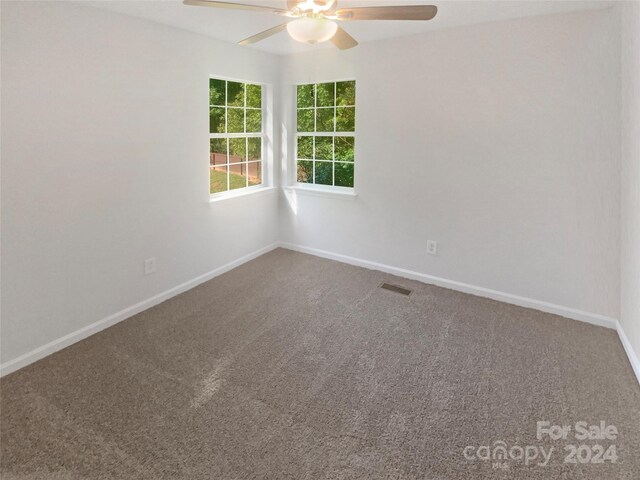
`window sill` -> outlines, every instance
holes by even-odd
[[[351,200],[356,199],[357,194],[353,188],[341,187],[323,187],[297,184],[293,186],[284,187],[284,192],[291,192],[297,194],[326,197],[330,197]]]
[[[271,186],[257,186],[233,191],[222,192],[210,195],[209,204],[215,204],[226,200],[242,198],[251,196],[251,197],[264,195],[272,193],[276,191],[276,188]]]

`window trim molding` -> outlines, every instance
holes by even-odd
[[[267,194],[275,192],[277,188],[273,186],[261,185],[253,185],[255,186],[244,187],[244,188],[210,194],[209,201],[210,204],[216,204],[225,200],[247,197],[258,196],[261,194]]]
[[[324,197],[331,197],[349,200],[356,199],[358,195],[354,188],[337,186],[321,185],[297,183],[295,185],[285,186],[283,189],[285,193],[292,192],[297,194]]]
[[[293,84],[290,93],[292,96],[291,124],[292,128],[291,160],[287,163],[292,166],[291,173],[287,182],[287,187],[299,190],[310,191],[313,193],[322,195],[331,193],[335,193],[342,196],[344,195],[357,196],[356,191],[357,184],[356,177],[355,149],[353,162],[340,162],[343,163],[353,163],[354,167],[353,183],[353,187],[347,187],[332,185],[326,185],[311,183],[297,182],[297,164],[298,160],[297,143],[298,136],[321,137],[337,137],[341,136],[354,138],[355,145],[357,145],[357,130],[356,126],[357,116],[357,87],[356,88],[356,97],[353,105],[342,105],[339,107],[350,107],[355,109],[356,113],[354,120],[354,132],[340,132],[336,131],[335,113],[337,108],[337,88],[334,91],[334,105],[330,107],[317,107],[317,96],[314,96],[314,107],[303,107],[302,109],[314,110],[325,108],[334,108],[334,132],[298,132],[298,124],[297,87],[300,85],[316,85],[324,83],[333,83],[337,86],[337,83],[346,82],[354,82],[357,84],[357,79],[354,77],[334,80],[317,81]],[[334,154],[331,163],[335,164],[335,144],[334,147]],[[314,128],[315,130],[317,120],[314,114]],[[314,173],[316,160],[311,160],[314,165]],[[335,181],[335,165],[334,166],[334,183]],[[315,156],[315,146],[314,148],[314,158]]]
[[[231,190],[229,173],[227,173],[227,191],[211,193],[211,181],[208,182],[209,202],[216,202],[229,198],[236,198],[262,191],[272,190],[274,186],[273,179],[273,160],[274,154],[272,149],[273,127],[274,119],[269,117],[273,111],[273,85],[264,82],[245,79],[241,79],[215,74],[209,74],[207,81],[207,86],[210,96],[210,80],[216,80],[261,86],[261,101],[262,125],[261,132],[255,132],[211,133],[209,126],[208,149],[210,157],[210,140],[216,138],[261,138],[261,157],[259,161],[261,165],[261,184],[243,187]],[[225,111],[229,108],[241,108],[245,110],[258,110],[256,107],[246,107],[246,92],[245,90],[244,107],[230,107],[226,104],[228,99],[225,91]],[[227,163],[226,166],[248,164],[248,159],[243,162]],[[227,127],[228,118],[225,114],[225,131]],[[246,131],[246,114],[243,125]],[[229,153],[227,148],[227,162]],[[210,169],[210,159],[208,163]]]

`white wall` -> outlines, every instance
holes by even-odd
[[[619,40],[617,12],[608,9],[478,25],[359,45],[357,49],[344,52],[329,49],[286,57],[282,81],[288,84],[355,77],[357,83],[356,200],[297,193],[291,202],[282,197],[282,240],[614,318],[619,317],[619,170],[620,166],[619,115]],[[439,241],[439,256],[426,255],[426,239]]]
[[[637,23],[623,22],[623,84],[620,90],[620,40],[616,13],[604,10],[485,24],[366,44],[346,53],[333,50],[281,58],[114,13],[58,2],[2,2],[2,359],[3,363],[280,239],[619,319],[621,278],[624,328],[638,350],[638,180],[638,109],[623,110],[621,139],[620,95],[638,105]],[[278,91],[290,94],[294,83],[352,77],[358,82],[356,199],[297,194],[291,201],[272,194],[208,204],[207,79],[210,74],[277,84],[275,105],[291,111],[291,97],[278,99]],[[293,120],[275,116],[274,138],[282,137],[284,158],[293,151],[291,132],[279,125]],[[152,255],[158,258],[158,273],[144,277],[141,262]],[[623,166],[622,251],[620,247],[620,163],[622,142]],[[439,240],[439,257],[425,255],[426,238]],[[625,46],[629,37],[637,47]]]
[[[165,26],[78,5],[59,2],[2,2],[2,363],[278,240],[277,197],[275,193],[214,204],[208,203],[208,76],[212,74],[273,84],[278,84],[278,57],[227,44]],[[143,277],[143,259],[157,256],[158,273]]]
[[[621,72],[622,84],[622,121],[621,125],[622,155],[621,223],[622,227],[621,244],[621,313],[620,322],[638,358],[640,358],[640,2],[626,2],[621,10],[622,16],[621,30],[622,42]]]

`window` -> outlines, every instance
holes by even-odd
[[[355,81],[337,82],[297,85],[297,141],[296,155],[298,183],[353,188],[354,184],[355,111]]]
[[[255,186],[262,184],[263,166],[262,158],[263,138],[262,85],[210,78],[210,193],[213,194]]]

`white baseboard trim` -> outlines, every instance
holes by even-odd
[[[260,256],[278,247],[279,243],[269,245],[206,273],[113,314],[109,316],[46,344],[0,365],[0,377],[13,372],[64,348],[137,314],[209,280]]]
[[[292,243],[280,242],[279,246],[287,249],[357,266],[379,271],[433,285],[492,299],[511,304],[534,309],[591,324],[616,330],[638,381],[640,384],[640,362],[619,321],[613,318],[602,315],[582,311],[577,309],[498,291],[469,284],[412,271],[362,259]]]
[[[640,383],[640,360],[637,355],[627,337],[624,331],[621,323],[618,320],[616,323],[616,329],[620,339],[631,365],[634,372],[639,383]]]
[[[530,308],[576,320],[616,330],[638,381],[640,384],[640,360],[631,345],[619,321],[613,318],[542,301],[532,299],[468,284],[391,266],[301,245],[284,242],[280,242],[279,246],[291,250],[370,269],[376,270],[425,283],[434,285],[515,305]]]
[[[640,383],[640,362],[629,341],[619,321],[610,317],[506,293],[391,266],[301,245],[284,242],[276,242],[163,292],[120,311],[0,365],[0,377],[15,371],[126,319],[173,297],[279,247],[370,269],[377,270],[402,277],[512,304],[542,311],[616,330],[638,380]]]
[[[357,258],[291,243],[280,242],[280,246],[284,248],[370,269],[376,270],[402,277],[478,296],[489,298],[503,302],[546,312],[604,327],[613,329],[617,328],[617,319],[546,302],[489,289],[408,270]]]

